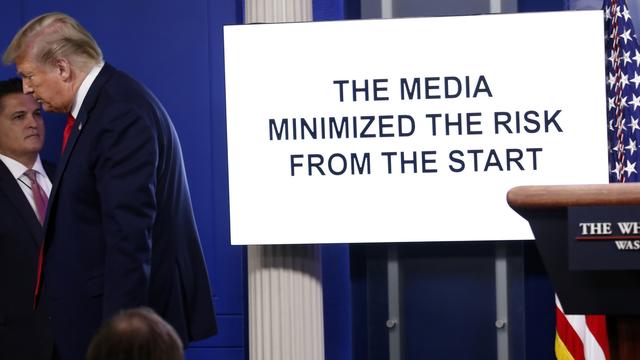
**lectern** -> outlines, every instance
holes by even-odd
[[[535,238],[536,244],[556,292],[567,314],[606,314],[612,359],[640,359],[640,262],[634,259],[640,256],[640,250],[634,250],[632,246],[617,248],[622,244],[634,244],[634,234],[614,234],[612,229],[619,228],[617,220],[631,225],[635,222],[640,222],[640,198],[640,183],[626,184],[540,186],[522,186],[511,189],[507,195],[508,204],[529,222]],[[573,224],[575,212],[588,215],[592,212],[610,218],[602,222],[586,222],[578,224],[583,231],[591,224],[599,224],[596,233],[577,239],[572,235],[577,226]],[[589,247],[607,248],[607,254],[596,252],[573,252],[577,243]],[[596,265],[592,266],[575,266],[574,263]],[[603,224],[612,226],[599,226]]]

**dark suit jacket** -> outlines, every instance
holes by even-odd
[[[17,359],[50,360],[52,356],[52,343],[51,325],[43,310],[33,311],[33,298],[39,246],[43,235],[42,227],[23,192],[7,167],[0,160],[0,359]],[[48,164],[43,163],[49,176],[53,176],[53,171]]]
[[[53,318],[56,345],[63,360],[83,360],[90,339],[100,324],[119,310],[144,305],[152,307],[177,330],[184,343],[214,335],[217,330],[209,282],[191,204],[179,141],[169,117],[159,102],[147,89],[125,74],[106,63],[92,85],[82,105],[56,173],[45,224],[45,261],[42,306],[46,308]]]

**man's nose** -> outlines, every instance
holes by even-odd
[[[26,116],[25,123],[26,126],[30,128],[36,128],[38,120],[34,114],[28,114],[30,115]]]
[[[32,94],[33,92],[33,88],[31,88],[28,84],[28,82],[24,79],[22,79],[22,83],[23,91],[24,94]]]

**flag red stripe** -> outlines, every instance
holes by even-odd
[[[565,345],[567,349],[575,360],[585,360],[583,342],[567,319],[564,313],[556,306],[556,328],[557,334]]]
[[[604,353],[607,360],[610,360],[608,337],[607,335],[606,318],[604,315],[586,315],[586,323],[588,328],[602,349]]]

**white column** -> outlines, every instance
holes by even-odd
[[[248,246],[249,288],[249,348],[250,360],[324,360],[323,310],[320,256],[319,246],[314,245],[280,245],[276,246]]]
[[[289,22],[293,22],[312,21],[312,0],[245,0],[245,23],[266,23]]]
[[[323,306],[320,249],[319,245],[279,245],[275,246],[249,246],[247,251],[248,261],[249,321],[249,360],[324,360]],[[245,0],[245,23],[299,22],[312,20],[312,0]]]

